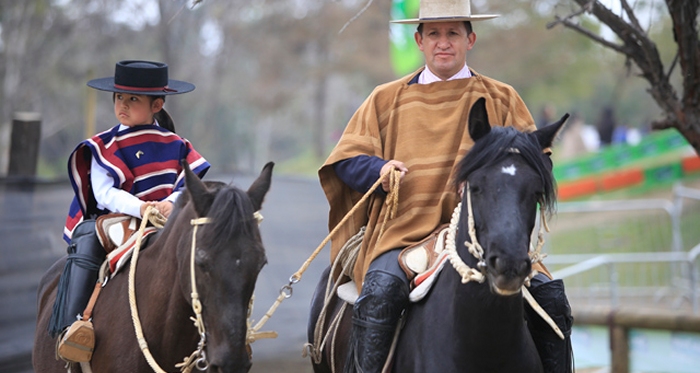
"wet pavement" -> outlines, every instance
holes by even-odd
[[[0,183],[0,371],[7,373],[31,373],[31,353],[36,315],[36,291],[39,279],[52,263],[65,253],[66,246],[61,237],[66,211],[72,196],[70,185],[66,182],[27,184],[5,182]],[[255,290],[255,303],[252,317],[255,322],[260,319],[276,299],[281,287],[287,284],[291,275],[296,272],[327,235],[326,223],[328,208],[317,179],[273,175],[272,187],[266,198],[262,212],[264,219],[261,229],[269,263],[261,271]],[[269,373],[282,372],[291,373],[312,372],[308,358],[303,358],[301,354],[306,338],[306,327],[310,300],[321,272],[328,264],[328,246],[303,274],[301,281],[293,286],[293,295],[283,302],[262,330],[275,330],[280,335],[275,339],[263,339],[253,343],[253,373]],[[210,176],[205,179],[229,182],[246,190],[254,176],[223,176]]]

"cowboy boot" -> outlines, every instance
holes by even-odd
[[[371,271],[366,274],[361,293],[354,305],[353,312],[353,324],[348,357],[344,371],[346,373],[380,373],[389,354],[394,334],[403,310],[408,304],[408,289],[404,281],[395,275],[382,271]]]
[[[99,269],[106,256],[105,252],[96,235],[94,220],[85,220],[74,229],[70,245],[68,247],[68,257],[58,285],[56,299],[54,304],[52,317],[49,324],[49,332],[52,337],[61,336],[58,346],[58,351],[63,351],[65,344],[80,350],[91,350],[94,345],[94,334],[91,328],[87,330],[82,323],[75,322],[82,319],[81,315],[84,310],[95,287],[97,281]],[[65,329],[76,323],[76,328]]]
[[[571,373],[573,369],[573,354],[570,335],[573,322],[570,305],[564,291],[564,282],[560,279],[549,281],[533,281],[529,290],[533,297],[552,319],[562,332],[565,337],[563,341],[542,318],[527,303],[525,309],[525,317],[531,334],[541,359],[545,373]]]

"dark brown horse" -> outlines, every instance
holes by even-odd
[[[531,265],[528,253],[539,204],[552,208],[556,198],[551,160],[542,150],[549,147],[566,119],[529,134],[520,132],[511,127],[490,127],[486,112],[484,98],[475,103],[469,114],[469,134],[476,144],[457,166],[455,185],[467,185],[460,214],[453,217],[456,258],[476,272],[476,281],[464,281],[465,276],[448,260],[425,298],[411,305],[405,315],[405,324],[397,342],[392,372],[400,373],[446,373],[450,372],[489,373],[541,373],[543,369],[538,353],[525,323],[523,298],[520,290],[531,271]],[[337,330],[329,335],[319,363],[314,365],[314,372],[342,372],[348,353],[348,343],[352,320],[352,305],[346,308]],[[312,304],[308,340],[318,346],[321,340],[314,341],[315,325],[322,308],[328,275],[328,269],[318,284]],[[329,316],[325,318],[324,333],[329,330],[343,303],[336,296],[329,305]],[[468,249],[466,242],[474,244],[475,238],[484,250],[478,259]],[[474,220],[475,233],[470,238],[468,220],[470,214]],[[472,215],[467,209],[470,204],[473,210]]]
[[[165,227],[149,240],[150,244],[139,253],[135,278],[135,290],[138,312],[146,341],[156,363],[163,369],[170,372],[178,371],[174,366],[197,349],[200,335],[190,319],[193,315],[190,262],[193,238],[193,218],[208,217],[211,223],[199,226],[196,235],[195,273],[196,285],[202,305],[202,317],[206,332],[204,351],[208,365],[207,372],[248,373],[251,363],[246,342],[248,308],[258,274],[266,262],[266,257],[254,212],[258,211],[270,186],[273,164],[269,162],[247,192],[219,182],[203,182],[186,167],[186,192],[181,195]],[[153,372],[137,343],[128,298],[128,267],[109,280],[98,298],[93,314],[96,343],[91,365],[93,372]],[[33,355],[33,365],[36,372],[66,372],[65,363],[55,358],[55,339],[48,336],[47,327],[56,294],[57,283],[66,259],[65,256],[52,266],[40,282],[38,294],[38,316]],[[77,364],[73,364],[73,371],[80,371]],[[200,366],[207,365],[201,360]]]

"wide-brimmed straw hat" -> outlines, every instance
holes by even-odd
[[[475,21],[491,19],[500,16],[496,14],[491,14],[475,15],[471,13],[470,0],[420,0],[419,14],[418,18],[399,20],[392,20],[391,23],[408,24],[414,24],[438,22],[469,21]]]
[[[116,64],[114,77],[108,77],[90,80],[87,85],[93,88],[104,91],[157,96],[179,94],[189,92],[195,89],[195,85],[183,81],[168,79],[168,67],[165,63],[135,60],[118,61]]]

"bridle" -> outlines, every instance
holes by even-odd
[[[449,260],[453,267],[462,278],[463,284],[473,281],[478,283],[482,283],[486,280],[485,273],[487,265],[483,257],[484,252],[476,237],[476,233],[469,185],[467,181],[465,188],[467,204],[468,220],[468,234],[471,241],[465,241],[464,245],[468,248],[470,253],[477,259],[477,269],[469,267],[461,258],[456,249],[456,234],[460,217],[462,202],[457,205],[453,212],[446,237],[445,247]],[[563,341],[564,336],[560,329],[547,313],[536,301],[526,288],[530,285],[530,281],[538,272],[534,269],[525,279],[521,290],[524,298],[530,305],[554,331]],[[544,242],[544,232],[549,230],[546,221],[545,209],[540,201],[540,219],[537,245],[534,250],[531,243],[529,254],[532,264],[540,262],[547,256],[541,252]]]
[[[184,373],[189,373],[195,368],[201,371],[207,370],[209,366],[205,350],[206,344],[206,331],[202,315],[202,306],[197,289],[195,269],[195,257],[197,246],[196,240],[198,227],[213,222],[209,217],[199,217],[201,218],[191,219],[190,223],[193,227],[190,257],[191,302],[192,307],[195,317],[190,317],[198,331],[200,338],[196,350],[182,361],[174,366]],[[137,259],[141,244],[143,232],[151,216],[159,214],[152,206],[148,206],[145,213],[139,230],[138,237],[131,260],[131,266],[129,276],[129,298],[131,309],[132,319],[139,345],[150,367],[157,373],[167,373],[157,363],[151,354],[141,326],[137,310],[134,289],[134,279]],[[264,217],[257,211],[253,214],[259,225]],[[249,347],[248,339],[245,344]]]
[[[459,273],[462,278],[462,283],[473,281],[480,283],[484,282],[487,265],[483,257],[484,251],[477,239],[476,235],[475,222],[471,199],[471,193],[468,181],[463,189],[466,194],[468,219],[468,233],[470,240],[463,243],[477,260],[477,268],[470,268],[460,257],[456,249],[456,234],[461,213],[462,201],[457,205],[453,211],[446,238],[446,248],[450,262],[455,270]],[[538,232],[538,240],[536,248],[534,250],[531,243],[529,255],[533,264],[542,261],[546,255],[540,252],[544,244],[544,232],[549,230],[546,221],[546,216],[543,206],[540,210],[540,222]],[[529,281],[538,273],[534,271],[527,276],[524,283],[529,286]]]
[[[189,365],[188,362],[194,360],[194,364],[197,369],[201,371],[208,369],[209,364],[206,357],[206,353],[204,349],[206,345],[206,331],[202,316],[202,307],[197,289],[195,269],[195,255],[197,246],[196,243],[197,230],[200,225],[209,224],[212,220],[206,217],[193,219],[189,222],[193,227],[190,261],[191,295],[192,303],[192,307],[195,317],[191,318],[194,322],[195,327],[197,327],[200,338],[197,348],[183,364]]]

